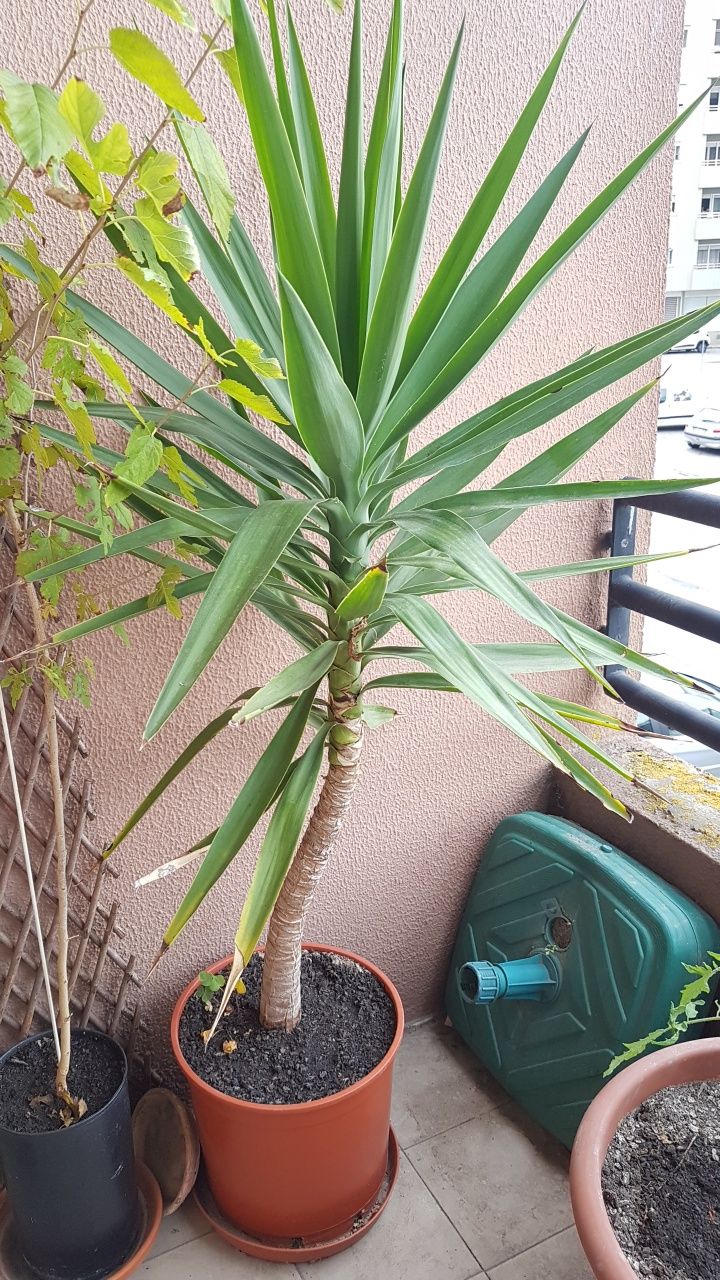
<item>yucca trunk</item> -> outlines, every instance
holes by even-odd
[[[265,950],[260,1010],[261,1023],[266,1028],[292,1030],[301,1018],[301,960],[305,921],[319,882],[348,812],[359,777],[363,732],[358,696],[360,665],[356,658],[348,656],[344,665],[334,665],[329,674],[330,708],[334,723],[329,736],[329,765],[318,800],[285,880],[271,917]]]

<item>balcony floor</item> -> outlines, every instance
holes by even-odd
[[[164,1221],[153,1254],[137,1274],[156,1280],[262,1280],[273,1272],[287,1280],[543,1280],[592,1280],[573,1227],[567,1185],[568,1153],[530,1121],[475,1061],[453,1031],[433,1022],[408,1028],[396,1067],[393,1123],[402,1149],[400,1178],[393,1198],[377,1226],[352,1249],[313,1265],[281,1266],[255,1261],[236,1252],[207,1232],[205,1221],[191,1203]]]

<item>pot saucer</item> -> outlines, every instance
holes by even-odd
[[[124,1280],[134,1272],[150,1251],[160,1228],[163,1211],[162,1199],[159,1186],[154,1176],[144,1164],[137,1162],[136,1173],[141,1209],[141,1228],[138,1242],[132,1254],[116,1269],[105,1276],[102,1280]],[[37,1280],[37,1273],[31,1270],[24,1258],[16,1241],[12,1217],[7,1199],[6,1191],[1,1191],[0,1196],[0,1280]]]
[[[389,1137],[387,1170],[381,1186],[371,1206],[357,1216],[354,1225],[336,1237],[283,1239],[257,1238],[242,1231],[221,1214],[210,1191],[202,1161],[193,1194],[196,1203],[214,1231],[230,1246],[248,1255],[269,1261],[294,1263],[315,1261],[335,1254],[351,1246],[371,1229],[384,1210],[396,1184],[399,1168],[399,1149],[395,1133],[391,1127]]]

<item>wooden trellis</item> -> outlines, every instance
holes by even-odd
[[[59,705],[57,712],[65,811],[69,896],[71,1006],[76,1027],[94,1027],[115,1036],[126,1050],[136,1076],[147,1078],[150,1064],[140,1052],[142,1026],[140,1011],[140,981],[135,972],[135,957],[127,951],[126,934],[119,921],[119,903],[112,895],[116,873],[87,833],[94,816],[91,800],[91,782],[85,775],[87,756],[77,717],[69,718]],[[4,743],[0,734],[0,1051],[49,1022],[46,1000]],[[57,911],[53,809],[47,770],[46,729],[41,679],[35,675],[12,709],[7,691],[3,689],[46,949],[49,959],[54,954]],[[21,587],[11,584],[5,591],[0,620],[0,656],[4,659],[31,646],[33,639]],[[0,543],[0,581],[12,583],[15,561],[7,534]]]

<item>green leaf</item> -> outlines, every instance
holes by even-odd
[[[582,649],[558,618],[556,612],[529,589],[490,549],[479,534],[464,520],[448,510],[408,512],[403,518],[403,525],[422,541],[450,559],[466,577],[513,609],[522,617],[546,631],[569,651],[593,677],[604,683]]]
[[[157,733],[190,690],[208,663],[244,606],[264,580],[315,503],[288,500],[264,504],[250,514],[233,540],[209,585],[179,653],[167,678],[147,723],[144,736],[147,741]]]
[[[144,485],[155,473],[161,464],[163,453],[162,443],[153,432],[143,425],[138,425],[131,434],[126,445],[124,460],[115,467],[115,475],[120,482],[125,481],[135,485]],[[124,499],[127,493],[126,487],[121,483],[111,481],[106,492],[106,505],[111,507]]]
[[[21,463],[21,456],[18,450],[14,446],[8,445],[3,445],[0,449],[0,479],[5,480],[13,479],[19,474]]]
[[[307,310],[290,283],[280,274],[279,281],[284,343],[286,355],[288,384],[297,428],[308,451],[334,483],[341,498],[354,499],[361,470],[364,448],[363,428],[353,396],[341,377],[331,355]]]
[[[223,242],[227,243],[230,232],[230,226],[235,203],[225,163],[212,138],[202,125],[193,126],[176,117],[174,123],[189,164],[201,190],[212,220]]]
[[[314,689],[309,689],[295,704],[256,764],[215,836],[198,872],[164,935],[164,946],[171,945],[236,855],[274,798],[291,763],[307,723],[314,696]]]
[[[225,378],[218,383],[218,389],[234,400],[271,421],[281,424],[287,424],[287,420],[274,405],[272,401],[268,396],[256,393],[237,381]]]
[[[140,224],[149,234],[158,257],[164,262],[170,263],[184,280],[188,280],[200,267],[194,243],[186,227],[172,222],[160,212],[152,198],[145,197],[136,202],[133,214]]]
[[[60,113],[56,94],[44,85],[36,83],[28,84],[9,71],[0,71],[0,88],[4,95],[4,107],[14,140],[28,165],[34,170],[46,168],[51,161],[62,159],[73,143],[73,131]]]
[[[403,5],[395,0],[386,46],[373,116],[365,168],[365,199],[359,304],[361,340],[364,344],[368,324],[388,254],[396,220],[396,198],[402,163],[403,95]]]
[[[325,151],[312,92],[296,29],[289,6],[287,10],[290,89],[297,135],[301,174],[310,210],[331,291],[335,282],[336,216]]]
[[[146,156],[136,173],[134,180],[137,186],[150,197],[159,213],[169,217],[166,206],[175,204],[180,190],[180,184],[177,176],[178,160],[176,156],[170,153],[161,151],[153,151]]]
[[[278,800],[267,829],[242,910],[235,938],[235,945],[245,965],[249,962],[278,897],[299,842],[320,772],[324,753],[325,732],[320,731],[300,758]]]
[[[89,346],[90,352],[112,386],[119,390],[125,397],[132,397],[133,389],[124,371],[112,354],[104,345],[96,339],[91,339]]]
[[[134,78],[151,89],[168,108],[174,109],[193,120],[201,121],[205,118],[199,106],[184,85],[178,72],[168,57],[143,33],[135,29],[118,27],[111,30],[109,36],[110,49],[117,62]]]
[[[344,378],[351,390],[355,390],[359,373],[360,345],[358,297],[359,298],[363,216],[363,105],[362,62],[362,0],[355,0],[345,116],[336,230],[336,268],[335,307]]]
[[[235,50],[232,46],[231,48],[225,49],[213,48],[213,55],[223,72],[230,82],[241,104],[244,104],[244,93]]]
[[[314,650],[292,663],[255,693],[233,717],[234,724],[242,724],[284,701],[291,696],[302,693],[311,685],[317,687],[319,681],[327,674],[338,652],[339,646],[338,641],[327,641]]]
[[[567,48],[582,14],[583,5],[569,27],[552,59],[477,193],[434,274],[417,307],[409,328],[398,379],[403,378],[419,355],[442,316],[455,291],[460,285],[497,213],[523,157],[562,64]]]
[[[334,361],[340,363],[337,334],[327,276],[293,154],[267,72],[257,34],[245,0],[231,0],[237,59],[242,82],[247,114],[257,158],[267,192],[271,211],[279,268],[301,298]]]
[[[188,10],[180,3],[180,0],[147,0],[147,2],[177,23],[179,25],[194,31],[196,27],[195,22]]]
[[[144,798],[104,851],[104,857],[109,857],[131,832],[172,783],[192,762],[197,756],[231,721],[239,702],[249,697],[254,691],[249,689],[235,699],[230,705],[199,732],[170,766],[151,790]]]
[[[436,105],[402,207],[369,324],[358,387],[357,402],[361,418],[370,431],[387,404],[400,362],[414,296],[426,227],[450,104],[462,39],[462,27],[451,56]]]

